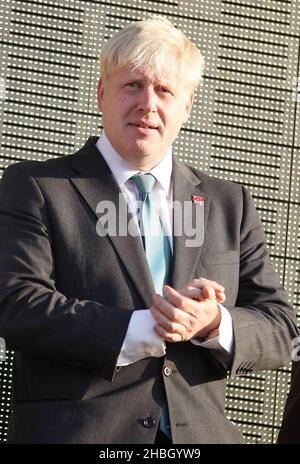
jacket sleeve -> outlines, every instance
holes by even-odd
[[[294,310],[287,300],[286,294],[273,267],[270,262],[263,228],[250,193],[243,187],[243,216],[240,234],[240,266],[239,289],[236,306],[229,309],[232,316],[233,322],[235,345],[234,355],[231,370],[231,375],[245,374],[266,369],[272,369],[285,365],[291,360],[292,350],[292,339],[297,336],[297,330]]]
[[[43,195],[36,181],[27,172],[22,163],[8,167],[0,183],[0,334],[6,341],[7,347],[14,350],[22,350],[31,354],[100,370],[103,377],[112,381],[116,367],[116,362],[124,340],[132,311],[120,308],[105,306],[96,301],[80,301],[75,298],[68,298],[55,288],[55,263],[53,259],[53,244],[51,236],[51,226],[47,212],[47,206]]]

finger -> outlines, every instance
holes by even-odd
[[[153,297],[153,307],[157,309],[165,315],[169,320],[176,321],[177,312],[177,308],[172,304],[172,301],[168,301],[167,296],[166,299],[162,298],[159,294],[155,294]]]
[[[150,310],[155,320],[162,329],[169,333],[178,333],[183,335],[183,334],[187,332],[187,327],[184,323],[184,321],[180,323],[173,320],[171,320],[163,313],[158,309],[154,306],[153,305],[150,309]]]
[[[223,292],[225,291],[225,288],[221,285],[214,281],[203,278],[199,278],[197,279],[193,279],[190,284],[191,285],[198,288],[202,288],[206,286],[210,286],[212,287],[216,290]]]
[[[226,300],[226,296],[224,292],[216,292],[216,298],[218,302],[218,303],[222,303]]]
[[[187,298],[192,298],[197,300],[202,298],[202,290],[203,289],[190,286],[187,286],[183,288],[177,291],[184,296],[189,297]]]
[[[202,295],[204,299],[212,299],[212,300],[216,299],[216,293],[215,289],[211,286],[206,286],[202,288]]]
[[[183,341],[183,337],[181,334],[175,333],[170,333],[168,332],[163,328],[159,325],[157,323],[154,327],[155,332],[162,338],[167,341],[171,343],[181,342]]]
[[[190,330],[193,323],[194,315],[173,305],[172,302],[164,300],[160,295],[154,295],[153,300],[153,305],[150,309],[152,313],[154,318],[156,319],[158,318],[158,314],[162,314],[168,321],[169,326],[165,320],[166,319],[160,319],[160,321],[164,320],[165,327],[170,331],[173,330],[170,323],[176,323],[180,324],[184,327],[186,331]],[[175,325],[174,331],[177,330]],[[192,302],[194,300],[189,300]]]
[[[203,287],[203,289],[190,286],[187,286],[183,288],[178,290],[179,293],[189,298],[191,298],[198,301],[208,298],[209,299],[216,299],[219,303],[223,303],[226,299],[224,292],[221,292],[217,290],[215,290],[211,287],[208,287],[213,291],[215,296],[214,296],[209,293],[205,293],[204,289],[207,287]]]
[[[166,284],[163,288],[164,295],[177,311],[177,312],[172,319],[179,322],[182,320],[179,318],[183,317],[182,313],[178,312],[178,310],[182,310],[183,312],[194,316],[197,310],[197,306],[198,302],[181,294],[177,291],[171,287]]]
[[[225,293],[220,291],[216,290],[209,286],[205,287],[203,287],[202,292],[202,299],[217,300],[218,303],[223,303],[226,299]]]

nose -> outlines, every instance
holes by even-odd
[[[138,105],[138,109],[140,112],[147,113],[156,112],[157,110],[157,96],[153,87],[151,86],[143,88],[139,95]]]

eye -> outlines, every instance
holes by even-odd
[[[157,91],[164,94],[168,94],[173,95],[173,93],[170,88],[169,88],[165,86],[158,86],[157,89]]]
[[[140,84],[136,82],[128,82],[126,85],[126,87],[133,88],[131,89],[136,89],[140,88]]]

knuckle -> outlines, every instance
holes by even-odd
[[[192,320],[191,322],[190,320],[189,331],[189,332],[193,331],[196,327],[197,325],[196,320]]]
[[[192,294],[193,296],[198,298],[202,296],[202,290],[197,288],[196,288],[192,290]]]
[[[200,277],[198,278],[193,280],[194,284],[197,288],[201,288],[206,285],[209,281],[206,279],[202,277]]]
[[[177,318],[178,313],[175,307],[172,307],[170,310],[170,317],[172,320],[176,320]]]
[[[179,307],[183,307],[185,305],[186,301],[186,297],[182,295],[178,296],[178,298],[177,303]]]
[[[170,332],[174,332],[176,327],[176,326],[174,322],[170,322],[169,324],[169,328]]]

